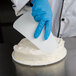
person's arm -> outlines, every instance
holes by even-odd
[[[24,9],[25,5],[30,1],[32,0],[11,0],[13,4],[13,8],[15,12],[16,16],[18,16],[25,13],[26,11]],[[28,7],[25,8],[28,9]]]

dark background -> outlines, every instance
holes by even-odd
[[[15,30],[13,28],[13,24],[14,22],[18,17],[15,16],[15,13],[12,7],[13,3],[12,4],[11,0],[1,0],[0,3],[0,43],[10,43],[8,44],[13,45],[20,41],[23,37],[22,35]]]
[[[12,59],[11,55],[13,50],[13,45],[17,44],[23,37],[22,35],[15,30],[13,28],[13,24],[14,22],[18,17],[15,16],[15,13],[12,7],[13,2],[12,4],[11,0],[0,0],[0,76],[16,76],[15,72],[15,68],[13,62],[12,64]]]
[[[12,7],[13,3],[12,4],[11,0],[0,0],[0,43],[10,43],[8,44],[13,45],[19,42],[23,37],[22,35],[15,30],[13,29],[13,25],[14,21],[19,17],[15,15],[15,12]],[[30,6],[31,6],[33,5],[29,2],[25,5]]]

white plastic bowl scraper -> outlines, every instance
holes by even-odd
[[[15,29],[23,35],[36,46],[42,51],[47,53],[51,53],[52,52],[56,49],[58,44],[56,40],[55,39],[55,38],[52,33],[50,35],[48,39],[49,40],[44,40],[44,28],[42,31],[40,35],[36,40],[34,37],[34,33],[38,24],[39,23],[35,22],[31,14],[31,12],[28,12],[26,13],[16,20],[13,26]]]

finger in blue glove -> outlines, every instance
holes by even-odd
[[[45,32],[44,39],[47,40],[50,34],[52,25],[52,11],[49,3],[48,0],[32,0],[33,5],[32,10],[32,16],[33,16],[35,21],[39,22],[39,23],[36,29],[34,34],[34,38],[38,38],[42,31],[42,30],[44,27],[45,25]]]

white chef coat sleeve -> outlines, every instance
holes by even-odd
[[[30,1],[28,0],[11,0],[13,4],[13,8],[15,11],[16,16],[18,16],[22,14],[24,14],[25,10],[24,12],[23,7]],[[26,6],[26,8],[27,8],[27,7]]]

